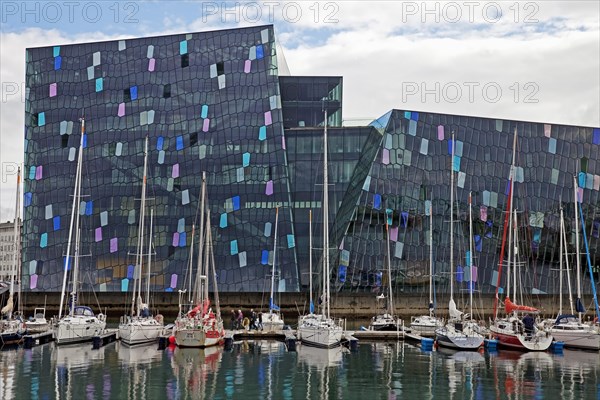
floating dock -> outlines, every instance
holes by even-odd
[[[25,335],[23,338],[23,345],[25,349],[30,349],[37,345],[42,345],[54,340],[53,333],[51,329],[41,333],[29,335]]]
[[[92,349],[98,349],[103,346],[110,343],[115,342],[118,338],[118,329],[106,329],[99,335],[92,337]]]

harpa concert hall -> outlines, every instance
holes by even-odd
[[[62,284],[81,131],[79,119],[84,115],[86,124],[82,157],[81,254],[80,280],[84,291],[127,292],[133,279],[146,137],[149,141],[146,217],[153,209],[153,256],[150,286],[156,291],[176,292],[188,287],[192,242],[197,243],[201,178],[205,171],[219,292],[268,292],[273,261],[278,291],[295,292],[308,290],[310,257],[316,275],[322,258],[323,142],[324,112],[327,108],[330,244],[331,282],[336,291],[376,293],[388,284],[386,270],[389,261],[396,293],[428,293],[431,267],[438,290],[448,290],[450,278],[450,243],[453,239],[456,290],[471,286],[485,294],[496,291],[513,151],[513,132],[517,130],[513,203],[517,212],[521,280],[528,293],[550,293],[558,291],[560,255],[560,212],[563,208],[569,254],[575,252],[574,175],[584,216],[581,265],[587,289],[600,264],[600,128],[516,121],[398,109],[390,110],[368,126],[348,127],[342,125],[342,77],[285,76],[278,64],[278,48],[272,25],[246,28],[28,49],[26,55],[25,154],[23,248],[23,290],[59,293]],[[454,171],[455,205],[451,206],[451,171]]]

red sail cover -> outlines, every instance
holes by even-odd
[[[519,305],[514,303],[507,297],[505,300],[505,311],[508,315],[514,311],[521,311],[528,312],[537,313],[540,311],[539,310],[533,307],[523,305]]]

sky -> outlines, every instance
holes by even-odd
[[[25,48],[194,32],[269,24],[275,25],[280,74],[327,76],[343,76],[343,117],[345,125],[365,125],[393,108],[582,126],[600,127],[600,2],[595,0],[573,1],[260,1],[253,2],[192,1],[5,1],[0,2],[0,82],[2,86],[0,108],[0,222],[14,218],[16,183],[16,166],[23,163]]]

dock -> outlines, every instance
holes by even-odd
[[[118,338],[118,329],[105,329],[101,334],[93,337],[92,340],[92,349],[98,349],[103,346],[110,343],[115,342]]]
[[[37,345],[42,345],[54,340],[53,333],[51,329],[48,331],[30,335],[25,335],[23,338],[23,345],[25,349],[30,349]]]
[[[381,340],[385,341],[396,340],[404,340],[406,332],[402,330],[392,331],[363,330],[358,330],[356,331],[346,331],[349,333],[355,338],[359,340],[373,341],[377,341]]]

